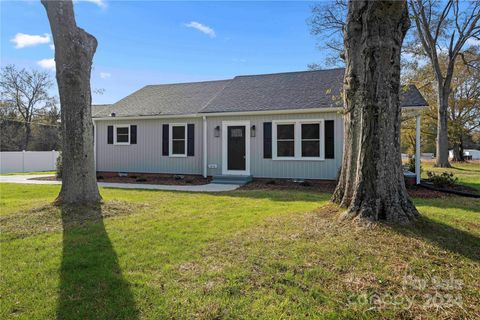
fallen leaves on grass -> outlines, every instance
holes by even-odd
[[[119,201],[109,201],[95,207],[89,206],[58,206],[51,204],[45,205],[28,210],[18,212],[0,217],[0,232],[2,235],[2,241],[23,238],[43,233],[59,231],[63,228],[80,226],[86,223],[98,221],[100,219],[128,215],[147,207],[145,205],[133,204],[129,202]]]
[[[292,310],[313,316],[334,312],[341,317],[354,318],[430,318],[435,319],[472,318],[479,313],[478,282],[471,281],[471,275],[480,276],[478,261],[468,260],[473,256],[451,248],[445,251],[446,245],[438,241],[452,242],[447,233],[441,235],[446,238],[432,242],[426,234],[439,228],[430,221],[420,220],[417,225],[399,228],[384,224],[370,224],[339,221],[339,208],[334,205],[328,205],[306,214],[295,214],[268,219],[255,228],[239,232],[233,237],[211,243],[197,260],[181,263],[177,268],[180,292],[188,292],[190,297],[200,296],[205,299],[222,297],[223,305],[216,305],[215,310],[227,315],[236,297],[248,300],[258,308],[245,310],[249,315],[264,315],[268,308],[285,310],[286,314]],[[450,279],[454,277],[464,283],[460,291],[440,291],[434,285],[434,279]],[[184,307],[195,312],[199,317],[211,315],[194,298]],[[421,289],[412,286],[407,279],[420,279],[430,285]],[[461,299],[457,304],[449,304],[450,294]]]

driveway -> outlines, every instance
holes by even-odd
[[[98,182],[99,187],[130,189],[162,190],[173,191],[200,192],[223,192],[235,190],[240,187],[239,185],[217,184],[212,183],[203,185],[164,185],[142,184],[120,183],[116,183]],[[10,176],[0,176],[0,183],[8,183],[31,184],[61,184],[61,181],[37,180],[31,180],[40,177],[46,177],[49,175],[12,175]]]

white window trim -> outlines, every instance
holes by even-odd
[[[187,124],[185,123],[173,123],[169,124],[169,157],[187,157],[188,140],[187,133]],[[185,134],[184,135],[184,144],[185,142],[184,149],[184,153],[182,154],[173,154],[173,127],[184,127]],[[179,140],[181,139],[176,139]]]
[[[324,125],[324,119],[286,119],[284,120],[276,120],[272,121],[272,160],[290,160],[313,161],[321,161],[325,160],[325,148]],[[320,157],[302,157],[302,150],[301,127],[302,124],[319,124],[320,136]],[[294,142],[294,157],[281,157],[277,156],[277,124],[294,124],[295,126],[294,133],[295,131]]]
[[[250,175],[250,121],[247,120],[243,121],[222,121],[222,175]],[[236,170],[228,170],[228,126],[245,126],[245,149],[246,147],[245,155],[246,165],[244,171]]]
[[[114,128],[114,145],[130,145],[131,139],[131,133],[130,124],[124,124],[120,125],[115,125]],[[128,142],[117,142],[117,128],[127,128],[128,130]]]

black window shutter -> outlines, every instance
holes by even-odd
[[[187,127],[187,156],[194,156],[194,135],[195,137],[194,128],[194,124],[188,124]]]
[[[135,125],[131,125],[130,128],[130,135],[131,135],[130,139],[130,143],[133,144],[137,144],[137,126]]]
[[[164,156],[168,156],[169,154],[169,125],[167,124],[163,124],[162,131],[162,155]]]
[[[107,129],[107,144],[113,144],[113,131],[114,127],[112,126],[108,126]]]
[[[263,125],[264,151],[264,158],[267,159],[271,159],[272,157],[272,123],[270,122],[264,122]]]
[[[325,158],[328,159],[333,159],[334,157],[334,121],[332,120],[326,120],[325,123]]]

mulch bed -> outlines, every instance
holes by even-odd
[[[250,183],[239,188],[245,190],[302,190],[309,191],[309,190],[327,193],[332,193],[335,189],[336,181],[317,180],[310,180],[296,181],[289,179],[255,179]],[[419,186],[408,186],[407,191],[410,196],[416,198],[438,198],[456,196],[456,195],[434,190],[427,189]],[[466,186],[458,185],[454,185],[454,190],[472,193],[476,193],[475,189]]]
[[[122,183],[143,184],[166,185],[201,185],[208,184],[211,179],[209,178],[204,178],[200,176],[180,175],[182,176],[169,175],[165,175],[159,176],[149,175],[148,177],[136,176],[129,176],[125,177],[115,176],[107,177],[103,176],[101,177],[97,177],[98,182],[115,183]],[[61,181],[61,179],[58,179],[54,176],[50,176],[46,177],[40,177],[31,180],[40,180],[57,181]]]
[[[324,192],[331,193],[334,191],[336,185],[336,181],[320,180],[302,180],[296,181],[288,179],[255,179],[250,183],[243,186],[239,189],[246,190],[306,190],[304,191],[312,190],[320,192]]]

